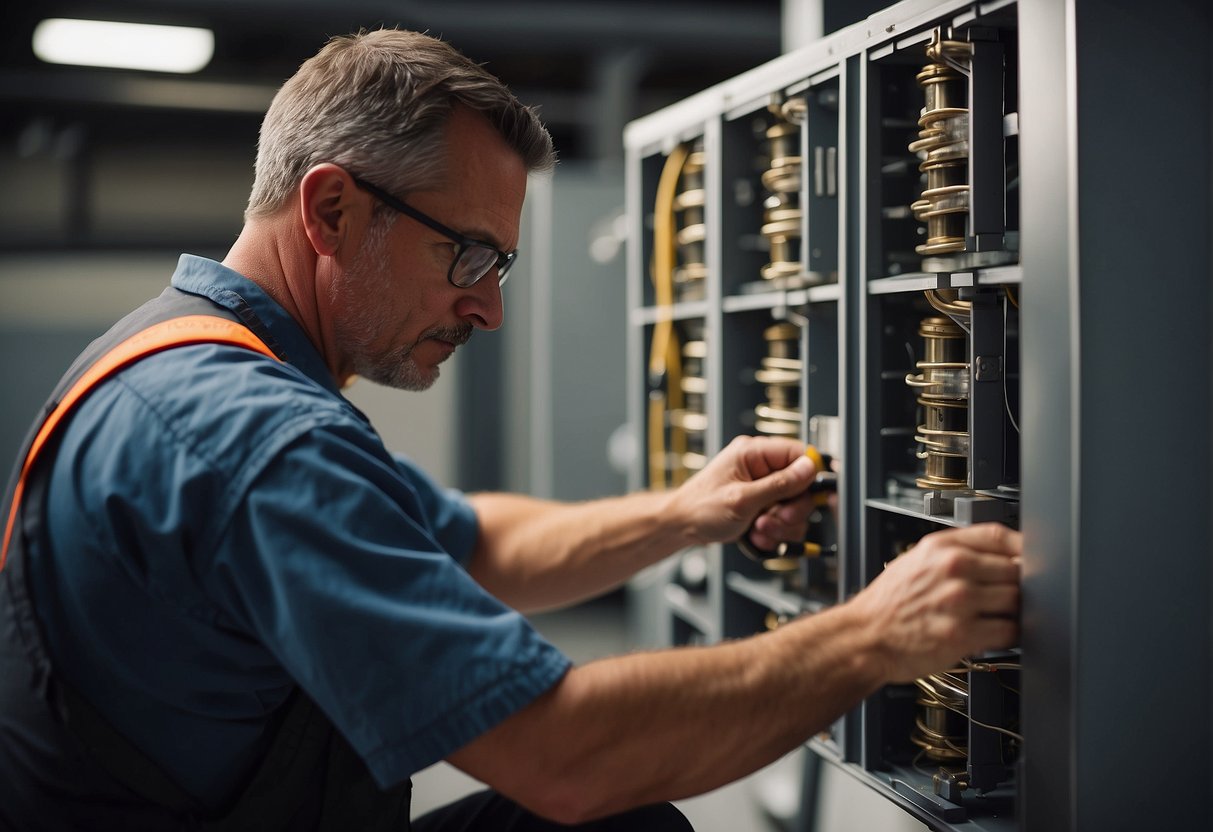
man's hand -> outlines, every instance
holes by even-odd
[[[1015,645],[1018,638],[1019,587],[1022,534],[1000,525],[991,523],[927,534],[912,550],[888,563],[883,573],[849,603],[868,625],[886,665],[885,679],[905,683],[953,665],[964,656]]]
[[[813,464],[804,454],[805,446],[797,441],[783,438],[742,436],[736,438],[700,471],[683,484],[672,496],[671,505],[675,517],[679,518],[691,539],[703,543],[735,540],[753,525],[750,541],[760,549],[773,550],[781,542],[803,541],[807,530],[807,520],[814,507],[807,491],[817,473]]]

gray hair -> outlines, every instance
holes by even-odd
[[[454,105],[461,104],[484,116],[533,173],[550,170],[556,163],[551,137],[533,109],[523,106],[499,80],[445,42],[417,32],[384,29],[331,39],[315,56],[306,61],[275,95],[261,126],[253,186],[245,217],[274,214],[285,202],[309,169],[322,162],[334,163],[389,190],[401,194],[440,186],[445,158],[445,128]]]

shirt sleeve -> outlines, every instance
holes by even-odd
[[[479,531],[478,519],[473,508],[462,492],[456,489],[440,487],[429,475],[404,455],[394,453],[393,458],[405,479],[411,484],[434,536],[444,550],[462,564],[466,565],[472,554]]]
[[[312,428],[284,448],[258,475],[224,532],[210,576],[214,592],[227,598],[234,616],[256,634],[363,757],[381,787],[393,784],[452,753],[549,690],[567,672],[571,661],[538,634],[521,615],[485,592],[443,548],[444,539],[467,547],[467,503],[435,489],[431,481],[404,477],[405,469],[356,426]],[[437,526],[431,525],[429,510],[436,510]]]

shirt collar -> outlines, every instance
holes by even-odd
[[[235,271],[213,260],[189,254],[182,254],[172,280],[173,287],[186,292],[204,296],[219,305],[239,314],[242,306],[251,310],[278,343],[287,361],[323,387],[339,395],[340,391],[321,356],[298,323],[257,284]]]

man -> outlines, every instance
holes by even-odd
[[[515,612],[568,604],[615,587],[639,569],[688,545],[749,537],[761,549],[804,536],[813,466],[791,440],[740,438],[676,491],[573,505],[502,495],[463,496],[440,489],[410,463],[393,457],[339,390],[354,374],[404,389],[425,389],[471,331],[502,325],[501,282],[513,261],[528,171],[549,169],[554,161],[547,131],[495,79],[439,41],[409,32],[380,31],[332,41],[283,86],[265,118],[245,228],[222,264],[183,255],[170,290],[124,322],[97,352],[159,320],[202,311],[260,339],[253,347],[202,341],[167,349],[120,367],[83,397],[20,482],[22,496],[4,588],[5,627],[0,648],[0,820],[21,828],[407,828],[408,777],[443,758],[494,788],[416,822],[414,829],[551,829],[553,821],[596,829],[683,829],[686,822],[664,802],[728,783],[791,750],[884,683],[911,680],[974,652],[1015,643],[1020,539],[993,525],[931,535],[849,603],[752,639],[712,647],[626,656],[574,667]]]

